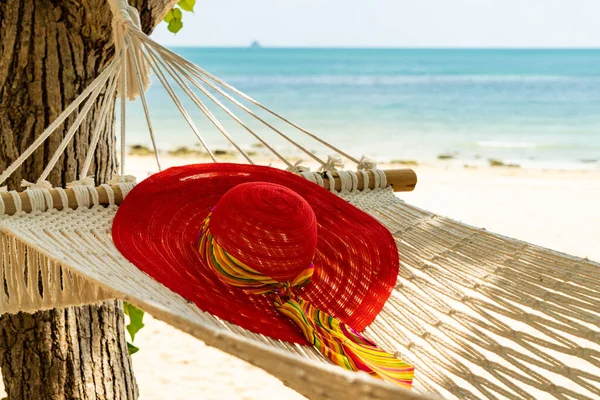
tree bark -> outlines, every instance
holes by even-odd
[[[106,0],[1,0],[0,5],[0,170],[4,170],[62,111],[99,73],[115,54],[111,34],[112,15]],[[123,309],[120,301],[109,301],[102,304],[33,313],[0,316],[0,364],[5,387],[10,400],[41,399],[137,399],[137,389],[125,340]],[[56,186],[75,180],[85,158],[91,134],[98,118],[99,106],[94,106],[48,179]],[[76,116],[72,115],[51,137],[8,181],[9,188],[18,189],[21,179],[35,181],[56,149]],[[90,173],[95,175],[97,184],[105,182],[116,169],[114,124],[109,124],[101,136]],[[175,0],[140,0],[129,2],[140,10],[143,29],[148,33],[160,20]],[[113,117],[115,98],[110,111]]]

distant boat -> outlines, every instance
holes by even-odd
[[[250,46],[250,48],[260,48],[262,47],[258,41],[253,41]]]

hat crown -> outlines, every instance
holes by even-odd
[[[211,232],[217,243],[228,253],[253,269],[280,282],[291,281],[310,265],[315,254],[317,239],[317,225],[315,213],[309,203],[302,197],[291,189],[277,184],[262,182],[251,182],[238,185],[226,192],[215,206],[211,219]]]

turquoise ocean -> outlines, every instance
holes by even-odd
[[[219,77],[308,130],[356,156],[366,155],[378,160],[416,160],[420,162],[437,162],[440,154],[453,154],[452,163],[485,164],[492,158],[533,168],[575,168],[600,170],[600,50],[508,50],[354,49],[204,48],[173,48],[177,53]],[[159,145],[163,149],[196,145],[195,136],[154,75],[148,98]],[[150,144],[140,104],[132,104],[128,110],[128,143]],[[190,113],[213,148],[227,148],[227,143],[203,117],[198,110]],[[249,148],[255,142],[221,114],[217,113],[241,144]],[[277,148],[287,151],[286,144],[280,143]]]

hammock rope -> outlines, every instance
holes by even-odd
[[[284,133],[258,116],[238,101],[227,95],[227,98],[233,100],[234,104],[257,119],[259,121],[266,126],[297,148],[313,159],[321,165],[325,165],[324,161],[304,147],[299,144]],[[207,90],[199,83],[197,81],[191,80],[194,85],[204,94]],[[273,153],[289,167],[292,166],[287,159],[278,153]],[[227,94],[216,86],[211,86],[212,88],[222,95]],[[181,80],[176,74],[170,73],[171,77],[177,81]],[[167,53],[166,57],[163,55],[168,63],[172,57]],[[240,151],[241,151],[237,145],[233,145]],[[153,54],[150,50],[149,54]],[[182,69],[181,65],[178,69]]]
[[[93,160],[93,157],[99,141],[100,135],[104,129],[107,123],[107,116],[110,109],[111,100],[115,95],[119,79],[112,77],[108,89],[104,95],[99,113],[99,123],[95,126],[90,144],[84,163],[80,172],[80,178],[88,176],[89,169]],[[124,63],[124,60],[120,61]]]
[[[0,185],[4,183],[10,176],[13,173],[21,166],[23,162],[31,156],[35,150],[41,146],[48,138],[78,107],[90,94],[104,83],[109,76],[110,70],[110,65],[114,65],[117,60],[113,60],[109,66],[58,116],[56,120],[52,122],[32,144],[0,175]]]
[[[128,67],[127,58],[122,56],[122,65],[120,77],[121,82],[120,91],[120,144],[120,175],[125,176],[125,166],[127,150],[126,147],[126,118],[127,98],[126,100],[127,92],[127,74],[126,72]],[[126,43],[122,43],[122,50],[121,54],[126,52]],[[159,164],[159,160],[157,160],[157,165]],[[116,37],[115,42],[116,44]]]
[[[129,58],[133,61],[137,87],[139,91],[140,100],[141,100],[148,129],[151,140],[157,166],[159,171],[162,170],[159,153],[150,116],[149,108],[147,102],[145,94],[145,90],[143,90],[142,72],[140,66],[139,55],[140,51],[133,46],[133,42],[130,37],[126,36],[125,38],[127,46],[137,50],[132,51],[133,56]],[[126,142],[121,143],[122,149],[126,146]]]
[[[171,73],[176,76],[178,73],[184,77],[205,96],[208,98],[236,122],[241,126],[264,146],[279,159],[285,163],[289,167],[293,167],[288,160],[280,154],[250,128],[234,113],[215,97],[202,85],[190,76],[191,75],[176,62],[168,61],[168,58],[166,58],[168,64],[171,68]],[[156,59],[158,58],[157,51],[150,46],[146,46],[149,54],[154,54]],[[236,100],[231,97],[225,92],[223,96],[229,96],[229,100],[235,102]],[[240,104],[241,108],[245,106]],[[211,86],[214,90],[216,88]]]
[[[159,73],[159,78],[164,86],[170,86],[163,73],[161,67],[173,78],[178,85],[209,120],[220,132],[250,164],[254,164],[254,163],[247,153],[238,145],[225,128],[197,96],[193,93],[189,87],[175,72],[170,64],[166,64],[150,50],[147,54],[143,53],[146,58],[150,57],[153,69]],[[202,144],[212,157],[215,162],[214,156],[204,142]],[[181,104],[177,99],[176,104]]]
[[[402,203],[390,188],[412,190],[416,181],[413,172],[402,175],[379,170],[370,160],[349,155],[213,75],[153,41],[140,30],[138,12],[124,0],[108,0],[114,14],[115,57],[91,83],[0,176],[0,186],[72,114],[78,115],[38,181],[24,184],[26,192],[0,193],[0,314],[87,304],[113,298],[122,298],[183,331],[266,370],[309,398],[356,399],[428,399],[431,392],[448,398],[569,399],[600,399],[600,265],[475,228]],[[315,349],[278,341],[250,332],[205,313],[145,275],[121,256],[111,240],[111,224],[119,204],[135,184],[132,176],[126,175],[126,100],[140,97],[157,165],[162,166],[145,93],[153,72],[214,162],[219,159],[178,96],[179,88],[215,129],[251,164],[251,157],[210,108],[214,105],[291,170],[335,193],[375,217],[393,233],[402,263],[394,292],[377,318],[363,333],[386,351],[417,367],[413,389],[409,391],[371,379],[365,374],[348,372],[327,363]],[[69,189],[53,188],[45,180],[83,121],[97,103],[98,117],[78,180],[67,185]],[[101,133],[112,122],[114,97],[120,98],[120,171],[109,183],[95,187],[89,172]],[[310,171],[298,161],[287,160],[259,129],[250,128],[244,116],[318,163],[321,172]],[[300,144],[297,136],[324,146],[336,154],[323,159]],[[342,171],[341,156],[357,165],[357,171]],[[267,121],[273,117],[291,132],[286,132]]]
[[[358,165],[360,161],[319,137],[289,120],[265,106],[253,98],[235,88],[221,79],[211,74],[207,71],[183,58],[172,51],[159,45],[141,32],[135,32],[140,36],[142,41],[165,55],[171,56],[173,60],[189,69],[189,70],[194,71],[218,84],[282,121],[293,127],[313,139]],[[225,97],[225,92],[217,86],[213,86],[203,79],[204,78],[197,77]],[[234,100],[234,104],[241,108],[241,103]],[[266,122],[261,119],[262,123],[270,127]],[[246,109],[243,111],[252,112]]]

